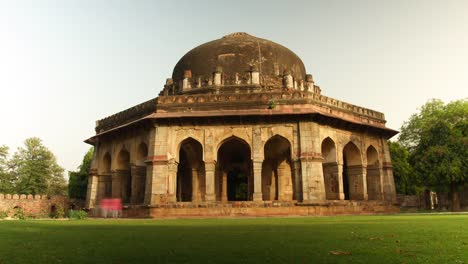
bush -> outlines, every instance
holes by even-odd
[[[87,212],[86,212],[83,210],[69,210],[68,214],[68,218],[78,220],[82,220],[87,219]]]
[[[64,218],[65,216],[65,212],[63,208],[62,207],[53,205],[51,209],[50,216],[52,218],[56,218],[56,219],[60,218]]]
[[[6,219],[4,218],[8,217],[9,213],[9,211],[7,210],[5,211],[0,211],[0,219]]]
[[[23,220],[25,219],[25,214],[24,216],[23,208],[18,206],[14,208],[14,213],[13,217],[18,219]]]

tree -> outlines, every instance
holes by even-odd
[[[84,200],[86,197],[88,177],[91,164],[93,157],[93,148],[90,148],[83,158],[82,162],[80,166],[78,166],[78,171],[69,171],[69,178],[68,193],[70,198],[80,199]]]
[[[410,153],[409,160],[414,169],[418,181],[432,189],[440,192],[449,191],[452,210],[456,211],[460,209],[459,193],[460,189],[468,180],[468,136],[468,104],[467,100],[458,100],[445,105],[441,100],[432,100],[425,104],[421,109],[420,113],[414,114],[410,117],[409,121],[402,126],[399,140],[403,146],[407,147]]]
[[[412,195],[416,194],[417,184],[419,184],[415,181],[413,169],[409,162],[409,151],[402,145],[398,142],[389,142],[389,145],[392,162],[394,179],[397,193],[408,195]]]
[[[24,147],[19,147],[17,151],[13,156],[9,163],[12,170],[12,174],[15,178],[15,188],[18,194],[34,194],[64,195],[66,188],[66,182],[63,176],[64,169],[57,164],[56,158],[51,151],[44,146],[39,138],[32,137],[25,140]]]
[[[14,180],[12,176],[13,176],[9,169],[8,152],[8,147],[6,146],[0,146],[0,193],[10,193],[14,192]]]

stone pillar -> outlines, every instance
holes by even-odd
[[[326,200],[325,191],[325,187],[323,173],[322,163],[322,159],[318,157],[312,158],[301,158],[301,165],[303,180],[303,196],[304,201],[321,201]]]
[[[221,173],[221,201],[225,202],[228,201],[227,186],[227,174],[226,172],[222,170]]]
[[[222,84],[222,68],[219,66],[218,65],[213,73],[213,84],[216,86],[221,86]]]
[[[206,190],[205,199],[208,203],[209,202],[215,201],[215,162],[205,162],[205,174],[206,180],[205,182],[206,186]]]
[[[263,197],[262,196],[262,161],[256,160],[254,160],[253,163],[254,182],[254,186],[253,201],[262,201]]]
[[[295,195],[294,199],[298,201],[302,201],[302,195],[301,184],[302,180],[301,177],[301,173],[300,160],[297,159],[292,161],[293,171],[294,175],[293,176],[295,180],[294,182],[295,186],[294,187],[295,191]]]
[[[337,165],[337,169],[338,191],[338,199],[340,200],[344,200],[345,198],[344,188],[343,175],[343,164],[338,163]]]
[[[98,190],[99,178],[96,170],[90,170],[90,172],[88,178],[87,192],[86,203],[86,207],[89,208],[93,208],[96,206],[97,202],[98,194]]]
[[[177,189],[177,177],[178,163],[174,161],[172,161],[168,163],[168,187],[167,185],[168,191],[168,202],[177,202],[177,197],[176,193]]]
[[[290,71],[289,70],[285,70],[283,74],[283,82],[284,88],[290,89],[294,88],[294,81]]]
[[[368,198],[367,192],[366,175],[366,170],[364,166],[360,165],[355,165],[351,166],[348,166],[349,193],[350,199],[351,200],[367,200]]]
[[[250,70],[250,74],[251,84],[257,85],[260,84],[260,76],[258,68],[256,66],[252,66]]]
[[[200,201],[199,188],[199,174],[198,169],[194,168],[191,169],[192,179],[192,202],[198,202]]]

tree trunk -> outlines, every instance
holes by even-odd
[[[455,211],[460,211],[460,202],[458,185],[456,183],[452,183],[450,187],[450,199],[451,211],[457,212]]]

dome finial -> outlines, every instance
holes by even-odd
[[[240,37],[247,36],[251,36],[248,33],[244,32],[235,32],[228,34],[222,37],[225,38]]]

